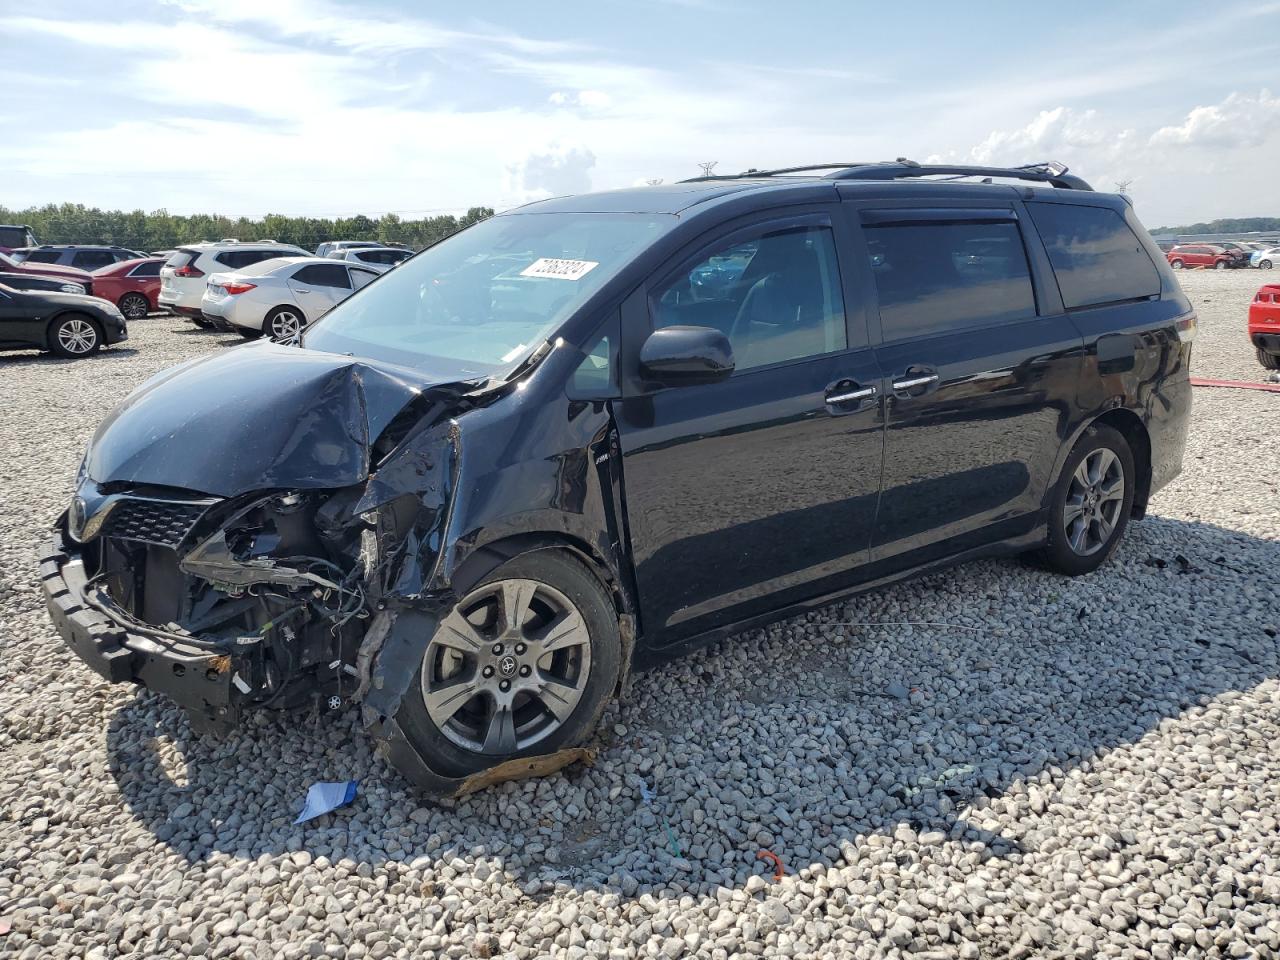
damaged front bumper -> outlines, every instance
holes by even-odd
[[[86,596],[87,580],[84,565],[77,549],[59,525],[39,550],[39,572],[48,611],[56,630],[70,649],[94,671],[112,683],[131,682],[168,696],[187,711],[198,728],[214,731],[230,731],[239,721],[239,707],[233,686],[237,665],[233,656],[218,653],[205,647],[182,643],[177,637],[163,638],[129,628],[90,604]]]

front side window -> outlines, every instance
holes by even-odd
[[[678,222],[674,216],[659,214],[552,213],[512,213],[486,219],[429,248],[339,304],[309,329],[304,338],[305,347],[338,353],[348,353],[466,377],[490,376],[514,368],[620,270]]]
[[[730,339],[737,371],[842,350],[847,346],[844,306],[832,229],[814,225],[776,230],[721,247],[680,274],[653,297],[654,328],[678,325],[708,326],[718,329]]]
[[[1028,263],[1017,224],[1012,222],[924,222],[866,226],[872,271],[877,287],[884,340],[888,341],[989,325],[1034,316],[1036,307]]]
[[[1044,242],[1066,308],[1070,309],[1157,295],[1160,291],[1159,274],[1141,242],[1118,212],[1110,208],[1045,202],[1028,202],[1027,207]],[[1209,248],[1197,248],[1195,253],[1213,253]]]

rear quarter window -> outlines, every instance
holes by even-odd
[[[1160,293],[1159,273],[1141,241],[1118,212],[1110,208],[1034,201],[1025,204],[1043,240],[1066,308],[1070,310],[1113,302],[1151,297]]]

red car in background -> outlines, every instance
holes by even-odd
[[[157,298],[161,287],[160,270],[165,258],[144,258],[123,261],[97,269],[92,273],[93,295],[114,302],[128,320],[144,319],[149,311],[158,310]]]
[[[1186,244],[1175,246],[1166,253],[1166,258],[1173,269],[1181,269],[1185,267],[1201,267],[1215,269],[1226,269],[1232,266],[1235,258],[1223,247],[1206,244]]]
[[[1248,332],[1251,342],[1255,347],[1260,365],[1269,370],[1280,370],[1280,284],[1266,284],[1259,290],[1250,306],[1248,316]]]
[[[46,264],[30,264],[18,262],[7,254],[0,252],[0,272],[22,273],[78,283],[84,287],[86,294],[97,295],[92,274],[77,268]]]

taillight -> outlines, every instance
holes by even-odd
[[[173,276],[185,278],[198,278],[204,276],[204,272],[189,264],[176,269]]]
[[[234,295],[242,294],[256,288],[256,284],[240,282],[224,283],[223,288],[227,294]]]

